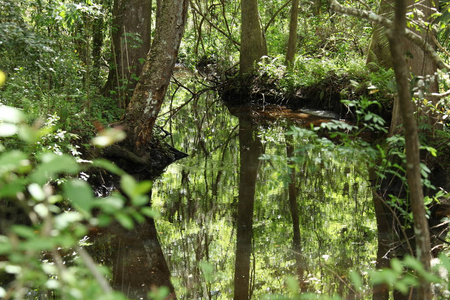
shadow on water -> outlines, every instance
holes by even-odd
[[[226,109],[217,99],[215,93],[206,93],[191,102],[167,121],[166,128],[170,128],[173,146],[191,155],[172,165],[154,185],[153,206],[161,212],[161,217],[155,222],[178,298],[184,299],[259,299],[268,295],[294,295],[293,279],[298,280],[298,290],[330,295],[340,295],[345,299],[356,298],[349,279],[350,270],[362,271],[373,266],[376,259],[376,226],[370,190],[366,181],[367,169],[352,156],[338,157],[329,149],[322,149],[307,137],[285,136],[292,122],[280,116],[280,111],[258,111],[243,107]],[[296,114],[287,117],[299,125],[308,126],[324,116],[306,120]],[[372,298],[369,289],[358,298]],[[166,110],[182,105],[173,100]]]

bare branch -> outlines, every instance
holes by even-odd
[[[230,34],[226,32],[215,24],[203,13],[190,1],[191,3],[191,8],[205,20],[209,23],[209,25],[216,29],[219,32],[224,36],[229,39],[232,43],[238,47],[240,46],[240,43],[235,40]],[[227,30],[229,31],[228,27]]]

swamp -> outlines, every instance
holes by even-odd
[[[200,299],[450,299],[450,269],[448,227],[450,212],[450,97],[449,55],[450,2],[391,0],[372,1],[298,0],[0,0],[0,299]]]

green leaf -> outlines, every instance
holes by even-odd
[[[70,212],[65,212],[58,215],[54,217],[55,227],[57,229],[62,230],[67,228],[68,227],[72,224],[77,223],[83,220],[83,219],[82,215],[78,212],[72,211],[68,211]]]
[[[361,277],[359,273],[353,270],[352,270],[349,275],[350,279],[353,284],[353,285],[357,290],[361,290],[363,286],[363,282]]]
[[[436,157],[437,155],[437,150],[435,148],[428,146],[421,146],[420,149],[424,149],[428,151],[432,156]]]
[[[94,206],[94,195],[90,186],[87,182],[79,179],[73,179],[64,183],[63,188],[65,197],[71,201],[76,207],[88,213],[90,213],[91,208]]]
[[[0,106],[0,121],[2,121],[12,123],[18,123],[23,122],[26,120],[25,115],[22,111],[16,108],[8,106]]]
[[[423,178],[428,178],[428,174],[432,171],[423,163],[420,163],[420,171]]]
[[[30,194],[35,200],[42,201],[45,199],[45,193],[41,186],[35,183],[33,183],[28,186],[28,190]]]
[[[158,300],[162,300],[167,299],[170,292],[169,288],[165,286],[162,286],[149,292],[148,295],[149,299]]]
[[[97,137],[96,137],[92,139],[92,143],[96,146],[102,147],[106,147],[123,140],[126,138],[126,133],[122,130],[119,128],[107,128],[109,129],[102,130]]]
[[[16,197],[17,193],[24,191],[26,182],[26,179],[22,178],[18,178],[13,181],[2,186],[0,186],[0,198],[5,197]]]
[[[29,165],[28,156],[24,153],[22,151],[16,150],[12,150],[14,151],[7,152],[1,155],[0,158],[0,174],[2,174],[13,171],[17,170],[22,167],[28,165]]]
[[[50,238],[34,237],[36,238],[29,239],[25,241],[20,244],[20,248],[23,250],[28,251],[32,250],[33,251],[42,251],[49,250],[53,249],[56,245],[54,241]]]
[[[403,271],[403,265],[400,260],[399,260],[395,258],[393,260],[392,258],[390,265],[391,263],[391,266],[392,270],[398,273],[399,274],[401,274]]]
[[[134,225],[133,221],[131,217],[121,212],[117,212],[115,215],[115,216],[117,220],[124,228],[129,230],[133,229]]]
[[[121,177],[120,185],[125,194],[131,198],[133,198],[136,194],[135,189],[136,191],[137,185],[137,183],[133,177],[127,174]]]
[[[136,211],[132,211],[131,214],[135,220],[139,223],[143,223],[145,221],[145,217],[143,215]]]
[[[131,198],[132,205],[137,206],[141,206],[146,205],[149,201],[149,197],[144,195],[138,195]]]
[[[0,254],[6,254],[12,251],[12,246],[10,240],[5,236],[0,236]]]
[[[101,198],[96,200],[96,206],[100,207],[104,212],[109,213],[113,213],[123,208],[126,200],[121,196],[119,195],[112,195],[110,196],[105,198]]]
[[[408,255],[404,258],[404,262],[405,266],[419,272],[420,273],[424,271],[424,267],[420,261],[414,257]]]
[[[6,74],[2,71],[0,71],[0,87],[3,86],[6,80]],[[0,295],[1,298],[3,296],[1,295]],[[0,292],[1,294],[1,290]]]
[[[139,182],[135,188],[134,193],[138,195],[142,195],[146,194],[152,189],[153,183],[150,181],[141,181],[143,182]]]
[[[14,225],[11,230],[19,236],[25,238],[33,238],[37,235],[36,234],[34,229],[30,227],[22,225]]]
[[[18,126],[14,124],[5,123],[1,123],[0,126],[0,137],[7,137],[15,135],[19,130]]]
[[[49,179],[54,179],[59,174],[76,174],[80,171],[80,167],[73,157],[66,155],[57,155],[53,153],[44,153],[40,158],[42,162],[37,168],[30,176],[31,181],[37,183],[42,184],[46,183]]]
[[[33,209],[37,214],[39,216],[42,218],[46,218],[49,214],[49,210],[47,206],[43,203],[39,203],[33,207]]]
[[[114,174],[121,176],[125,174],[125,172],[116,165],[113,163],[105,159],[97,159],[92,161],[92,166],[102,168]]]
[[[159,217],[159,212],[155,210],[150,207],[142,207],[140,210],[140,211],[142,214],[155,219]]]
[[[202,260],[202,261],[199,262],[199,266],[203,274],[203,275],[207,282],[212,282],[214,278],[214,266],[210,263],[207,261]],[[297,285],[298,287],[298,282]]]
[[[288,276],[286,280],[287,285],[290,292],[295,295],[298,294],[299,284],[297,279],[293,276]]]
[[[39,132],[35,129],[31,127],[26,125],[23,125],[19,127],[19,132],[18,130],[19,136],[23,141],[24,141],[30,144],[35,143],[40,137]]]

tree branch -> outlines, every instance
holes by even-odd
[[[269,21],[264,28],[264,33],[267,32],[268,28],[275,19],[278,14],[289,4],[291,3],[291,0],[289,0],[284,4],[277,10]]]
[[[218,31],[224,36],[230,40],[234,45],[239,46],[240,46],[240,43],[234,40],[232,36],[228,34],[216,25],[210,20],[207,17],[204,13],[202,13],[190,0],[192,9],[197,13],[205,20],[214,28]]]
[[[109,284],[99,271],[94,261],[91,256],[87,253],[87,251],[80,246],[77,246],[76,249],[78,253],[88,269],[89,269],[91,273],[100,285],[103,291],[108,294],[113,292],[113,290]]]
[[[331,9],[337,13],[353,16],[361,18],[380,24],[388,29],[392,28],[392,21],[373,12],[350,7],[345,7],[340,4],[335,0],[331,0]],[[450,65],[446,64],[439,56],[431,45],[427,41],[422,38],[416,33],[406,28],[405,36],[415,44],[421,48],[437,65],[441,69],[446,69],[450,70]]]

